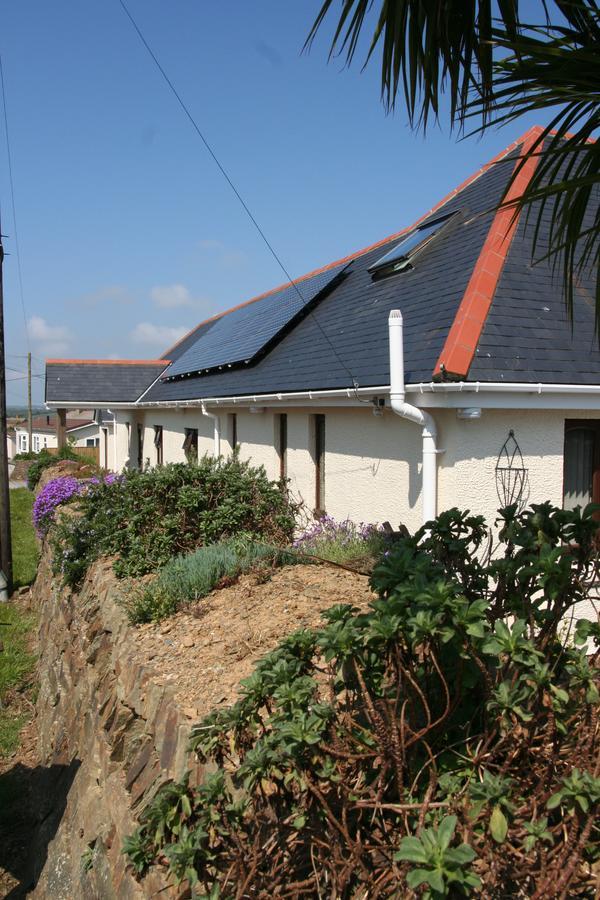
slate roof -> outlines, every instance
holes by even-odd
[[[55,416],[41,416],[32,418],[32,431],[40,433],[49,433],[54,434],[57,430],[57,420]],[[93,419],[82,419],[66,418],[66,427],[67,431],[95,424]],[[19,430],[28,431],[28,425],[26,420],[15,427]]]
[[[121,402],[134,402],[168,365],[168,360],[132,361],[46,360],[46,402],[53,403],[68,402],[86,404]]]
[[[345,267],[341,279],[330,291],[320,295],[313,309],[281,334],[256,361],[201,375],[177,375],[171,378],[165,360],[149,362],[134,368],[105,362],[100,366],[48,364],[47,399],[80,402],[159,402],[343,388],[389,385],[388,316],[391,309],[400,308],[404,318],[405,376],[407,383],[429,382],[440,365],[457,318],[472,287],[469,281],[498,222],[493,209],[500,199],[523,143],[540,129],[533,129],[434,208],[419,224],[454,211],[458,214],[417,254],[412,270],[374,281],[368,269],[415,226],[297,280],[298,285],[335,267]],[[470,368],[459,375],[470,381],[600,384],[600,354],[595,344],[593,286],[590,278],[577,286],[574,332],[565,318],[561,279],[553,276],[549,261],[531,266],[532,225],[521,216],[513,241],[502,251],[505,258],[491,288],[491,307],[477,333]],[[165,354],[172,361],[180,360],[174,371],[185,369],[184,359],[195,358],[195,348],[209,342],[213,331],[216,342],[228,312],[201,323]],[[258,300],[263,309],[276,302],[290,287],[285,285],[240,306],[247,310]],[[538,256],[543,253],[544,237],[542,233]]]

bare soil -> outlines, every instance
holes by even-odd
[[[176,689],[176,698],[188,717],[195,719],[204,715],[216,706],[232,704],[237,699],[240,680],[250,675],[258,659],[275,647],[284,636],[300,628],[313,628],[322,624],[321,611],[339,603],[350,603],[364,610],[374,598],[367,577],[328,565],[297,565],[278,569],[266,583],[254,575],[243,576],[236,584],[213,592],[199,603],[161,623],[138,626],[135,652],[155,670],[154,680],[160,683],[172,683]]]

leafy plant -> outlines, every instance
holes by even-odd
[[[115,570],[119,576],[138,576],[162,568],[174,557],[189,553],[201,546],[214,543],[241,533],[250,533],[268,542],[283,544],[290,542],[295,522],[295,507],[276,483],[269,481],[263,468],[254,468],[236,458],[221,461],[206,456],[197,463],[173,464],[142,472],[126,471],[115,484],[101,483],[86,491],[77,501],[78,520],[59,523],[52,535],[55,573],[61,573],[66,584],[77,586],[91,561],[101,555],[116,555]]]
[[[479,877],[470,870],[469,865],[475,858],[476,854],[468,844],[462,843],[456,847],[451,847],[457,823],[457,816],[450,815],[443,818],[437,828],[424,829],[419,837],[407,836],[402,839],[399,850],[395,855],[395,860],[406,861],[420,867],[409,870],[406,880],[408,886],[414,889],[424,884],[429,887],[420,895],[427,898],[447,897],[452,890],[469,895],[472,888],[478,888],[481,884]]]
[[[27,485],[30,490],[34,490],[37,485],[44,470],[62,460],[80,461],[80,457],[75,453],[69,445],[65,445],[62,449],[61,447],[56,454],[50,454],[47,450],[43,449],[36,455],[36,460],[29,468],[27,474]]]
[[[498,545],[480,517],[452,510],[391,546],[375,568],[371,581],[376,597],[367,613],[342,603],[324,613],[322,628],[291,634],[261,660],[240,687],[240,698],[232,707],[213,711],[192,729],[191,749],[211,773],[199,786],[181,783],[190,805],[170,818],[160,792],[142,817],[136,839],[138,857],[168,866],[175,876],[197,882],[195,890],[244,897],[302,891],[311,896],[361,896],[376,888],[380,898],[403,896],[413,889],[431,898],[479,892],[484,896],[535,896],[547,898],[593,896],[592,866],[600,860],[598,752],[598,651],[588,660],[563,624],[597,579],[595,506],[569,512],[543,503],[519,514],[514,506],[500,512]],[[577,627],[577,640],[590,640],[595,633],[593,624]]]

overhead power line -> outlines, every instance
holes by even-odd
[[[269,251],[284,274],[290,286],[292,286],[304,304],[305,300],[295,281],[289,273],[287,269],[228,173],[222,164],[178,91],[146,39],[136,21],[123,0],[118,1],[138,36],[172,93],[211,157],[241,205]],[[312,310],[309,313],[325,339],[337,360],[349,376],[355,389],[359,386],[351,370],[338,353],[335,347]]]
[[[8,120],[4,74],[1,53],[0,56],[0,81],[2,96],[3,109],[7,154],[9,178],[11,195],[12,215],[13,220],[19,291],[24,323],[25,335],[28,349],[30,347],[24,296],[22,273],[20,253],[18,235],[12,162],[11,146],[10,144]]]

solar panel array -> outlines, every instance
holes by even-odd
[[[301,281],[296,285],[291,284],[263,298],[231,312],[216,320],[209,330],[202,333],[173,364],[166,373],[167,378],[205,371],[238,363],[250,362],[299,314],[325,290],[343,271],[350,264],[346,263]]]

